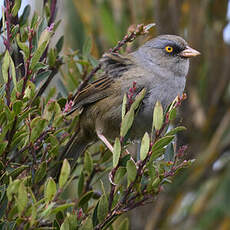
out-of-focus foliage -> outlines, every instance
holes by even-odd
[[[156,29],[152,35],[165,33],[182,35],[191,46],[199,50],[202,54],[199,58],[193,59],[188,77],[186,91],[188,95],[188,99],[182,108],[181,113],[183,119],[182,123],[186,125],[189,131],[179,135],[178,142],[189,145],[187,158],[193,157],[197,158],[194,168],[183,174],[178,182],[169,188],[164,195],[160,196],[157,202],[153,206],[151,215],[148,207],[146,211],[137,210],[133,215],[140,215],[142,211],[145,218],[132,217],[131,229],[152,229],[230,229],[229,210],[230,203],[229,196],[230,180],[229,175],[230,161],[230,113],[229,109],[230,101],[230,95],[229,91],[230,85],[230,67],[229,63],[230,57],[230,45],[223,40],[223,31],[228,22],[226,17],[228,0],[203,0],[199,1],[189,0],[131,0],[127,1],[119,0],[114,1],[104,0],[73,0],[68,2],[67,11],[71,16],[71,20],[68,24],[68,31],[71,35],[72,42],[76,47],[80,48],[87,38],[91,37],[93,41],[92,49],[95,56],[100,56],[103,51],[108,49],[115,41],[120,38],[132,23],[156,22]],[[150,216],[146,224],[146,215]],[[128,47],[127,52],[132,48]]]

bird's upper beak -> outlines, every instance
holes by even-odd
[[[180,53],[180,56],[186,58],[190,58],[195,56],[200,55],[200,52],[188,46]]]

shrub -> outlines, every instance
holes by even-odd
[[[21,16],[17,15],[21,1],[17,0],[13,1],[5,0],[4,14],[2,18],[1,31],[5,48],[1,55],[0,122],[0,170],[1,174],[0,195],[0,225],[2,229],[107,229],[121,215],[137,207],[153,201],[164,185],[171,182],[171,178],[183,167],[190,165],[191,161],[180,161],[185,149],[180,147],[177,152],[173,143],[176,133],[185,129],[184,127],[177,127],[167,132],[168,125],[175,117],[177,108],[184,98],[176,98],[169,109],[164,115],[160,102],[156,104],[153,115],[153,124],[151,136],[147,132],[141,141],[140,156],[136,157],[127,150],[127,136],[137,109],[145,93],[145,89],[136,96],[124,95],[120,136],[114,140],[114,150],[113,154],[106,147],[97,145],[84,153],[78,161],[76,170],[71,169],[68,160],[59,161],[65,145],[68,144],[74,132],[78,119],[65,116],[64,112],[72,98],[68,93],[68,89],[72,90],[78,87],[83,78],[87,75],[80,88],[101,68],[90,54],[90,41],[83,46],[83,54],[73,51],[64,58],[61,53],[63,42],[62,36],[53,47],[51,41],[60,22],[55,22],[55,16],[57,8],[56,0],[44,1],[42,18],[35,12],[29,21],[30,5],[26,6]],[[147,26],[139,25],[136,29],[125,36],[111,52],[118,51],[120,47],[133,40],[139,35],[147,33],[152,25]],[[58,73],[63,77],[57,81],[58,90],[50,84],[52,80]],[[118,229],[128,229],[128,220],[124,218]],[[75,185],[77,189],[69,195]],[[135,90],[135,84],[130,91]],[[57,176],[53,176],[55,171]]]

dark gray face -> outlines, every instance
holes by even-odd
[[[189,66],[189,58],[195,56],[200,53],[189,47],[186,41],[180,37],[175,35],[161,35],[145,43],[137,52],[144,60],[147,65],[154,70],[161,72],[164,76],[166,71],[169,73],[173,73],[168,75],[170,76],[172,75],[184,77],[187,75]]]

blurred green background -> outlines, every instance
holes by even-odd
[[[142,37],[127,49],[132,50],[150,38],[159,34],[175,34],[180,35],[186,39],[190,45],[201,52],[201,56],[192,60],[187,82],[186,91],[188,98],[183,105],[181,111],[182,120],[178,121],[189,129],[178,137],[178,145],[188,144],[187,159],[196,158],[196,162],[192,168],[183,172],[179,178],[161,194],[155,202],[143,208],[139,208],[130,213],[131,225],[132,230],[143,229],[147,230],[158,229],[162,230],[175,229],[190,229],[201,230],[205,229],[226,230],[230,229],[230,44],[230,3],[226,0],[102,0],[70,0],[59,2],[59,17],[63,19],[62,28],[65,38],[65,53],[69,53],[70,49],[84,52],[83,48],[91,39],[92,43],[92,54],[95,58],[99,58],[103,52],[114,46],[125,34],[132,24],[156,22],[156,26],[148,37]]]

